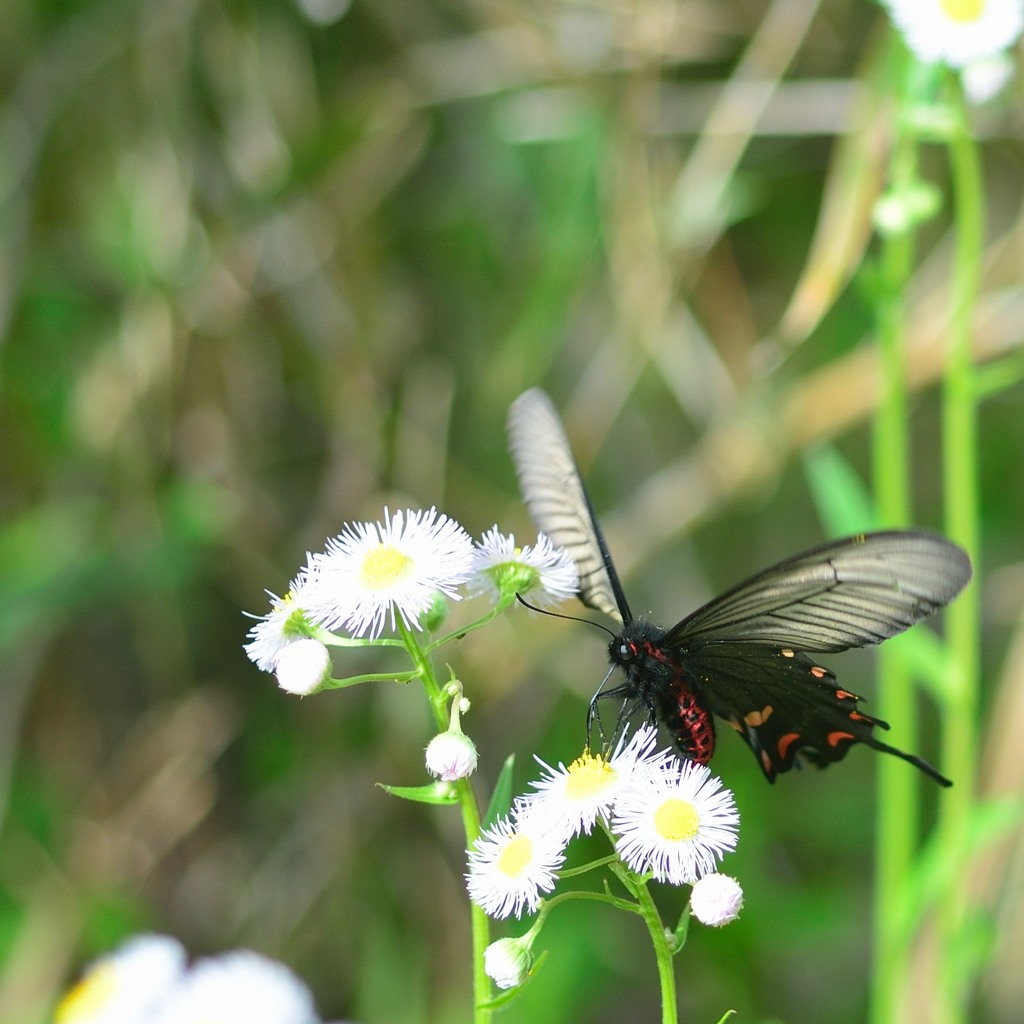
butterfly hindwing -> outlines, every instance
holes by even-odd
[[[861,743],[910,761],[946,787],[951,784],[927,762],[881,742],[874,734],[874,728],[889,729],[888,724],[859,710],[860,697],[840,687],[833,672],[793,648],[723,642],[703,645],[696,654],[680,657],[686,676],[698,685],[711,712],[726,720],[750,746],[769,782],[802,759],[818,767],[841,760],[852,745]]]

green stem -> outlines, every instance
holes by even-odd
[[[611,870],[637,902],[635,910],[643,919],[647,927],[655,953],[661,991],[662,1011],[662,1024],[678,1024],[677,996],[673,960],[672,942],[650,893],[646,879],[637,875],[621,862],[609,866]]]
[[[469,901],[472,948],[474,1003],[474,1024],[490,1024],[492,1017],[491,1001],[493,997],[491,983],[484,966],[484,953],[490,942],[490,922],[483,910]],[[428,652],[420,642],[419,634],[400,621],[401,636],[414,666],[416,676],[420,678],[439,731],[444,731],[449,725],[444,688],[437,680]],[[466,848],[470,847],[480,833],[480,813],[469,779],[461,779],[455,784],[464,828]]]
[[[972,356],[972,331],[983,251],[984,207],[980,160],[966,121],[962,97],[953,100],[954,123],[950,145],[956,237],[943,387],[943,422],[946,528],[949,536],[967,551],[976,565],[979,548],[976,385]],[[980,663],[978,586],[969,586],[945,615],[952,681],[945,707],[943,761],[957,783],[940,804],[939,835],[945,857],[960,857],[976,793],[978,686]],[[957,940],[964,926],[968,908],[965,887],[955,883],[940,902],[941,959],[937,970],[942,987],[934,1021],[951,1024],[965,1020],[966,999],[971,979],[971,968],[957,954]],[[960,871],[948,874],[951,879],[962,879]]]
[[[881,386],[873,436],[873,473],[878,517],[884,525],[906,524],[910,515],[906,363],[906,314],[904,296],[914,261],[914,231],[910,228],[884,235],[880,254],[879,295],[877,309]],[[904,889],[911,866],[917,826],[916,780],[897,759],[881,758],[878,763],[872,1021],[881,1024],[896,1020],[902,980],[907,977],[910,951],[893,928],[890,910]],[[911,681],[895,640],[878,650],[879,705],[881,717],[909,729],[915,719]],[[908,130],[897,139],[890,163],[888,186],[893,195],[907,194],[917,179],[917,139]],[[912,735],[907,742],[914,748]]]

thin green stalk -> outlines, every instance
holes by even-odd
[[[962,97],[953,103],[955,118],[950,144],[956,236],[943,386],[943,424],[946,527],[949,536],[968,552],[976,566],[979,547],[979,521],[976,406],[977,392],[972,356],[972,331],[983,251],[984,209],[982,176],[977,149],[967,125]],[[961,858],[976,796],[977,724],[980,653],[978,586],[969,586],[946,614],[947,636],[952,682],[944,711],[944,763],[957,782],[941,803],[939,833],[944,858]],[[940,960],[937,974],[942,989],[933,1019],[938,1024],[957,1024],[966,1020],[966,1005],[973,969],[958,948],[968,909],[961,871],[948,873],[955,881],[940,903]]]
[[[885,526],[906,524],[910,517],[906,360],[906,311],[903,297],[914,265],[914,233],[911,228],[884,235],[880,256],[877,313],[881,372],[880,393],[873,434],[873,475],[878,517]],[[897,760],[883,758],[878,762],[872,1020],[877,1024],[887,1024],[896,1019],[902,981],[907,976],[910,951],[893,926],[891,910],[904,888],[913,857],[918,818],[916,781]],[[878,659],[880,717],[908,727],[915,720],[911,679],[893,641],[880,649]],[[917,177],[917,139],[905,133],[896,144],[890,165],[889,190],[897,196],[912,189]],[[914,747],[914,737],[906,741]]]
[[[474,1024],[490,1024],[492,1017],[492,986],[484,967],[484,953],[490,942],[490,925],[488,917],[481,908],[469,900],[472,947],[474,1004]],[[401,635],[415,669],[415,674],[422,682],[439,731],[444,731],[450,725],[444,688],[437,680],[432,663],[417,634],[400,620]],[[467,779],[460,779],[455,785],[462,817],[467,849],[480,833],[480,814],[471,785]]]

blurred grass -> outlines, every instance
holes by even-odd
[[[415,784],[430,726],[415,694],[394,687],[289,700],[241,654],[247,620],[346,519],[376,518],[383,503],[440,504],[476,533],[493,523],[528,533],[503,441],[504,410],[522,387],[541,382],[557,397],[636,602],[668,620],[769,561],[821,538],[801,455],[828,442],[866,479],[878,371],[862,260],[893,110],[880,61],[878,12],[860,1],[419,4],[408,0],[153,3],[9,0],[0,21],[0,482],[0,809],[0,1020],[35,1023],[82,961],[142,927],[174,932],[196,953],[245,944],[286,960],[313,984],[322,1012],[365,1022],[467,1020],[469,970],[459,834],[444,812],[391,801],[373,783]],[[871,879],[872,759],[860,750],[825,774],[788,777],[769,790],[739,744],[724,741],[716,762],[744,812],[740,852],[728,863],[749,893],[741,922],[720,933],[694,933],[679,968],[683,1019],[714,1020],[731,1005],[747,1020],[859,1022],[865,1016]],[[1020,788],[1020,681],[1006,647],[1020,642],[1022,433],[1020,360],[1021,112],[1018,81],[1006,98],[978,112],[990,214],[974,352],[1004,377],[981,411],[987,698],[986,792]],[[586,629],[516,615],[466,642],[458,653],[486,788],[508,754],[573,757],[604,653]],[[631,923],[571,908],[543,933],[551,956],[508,1020],[640,1020],[655,1013],[655,970]],[[938,381],[950,241],[941,218],[928,235],[910,291],[916,520],[940,525]],[[977,900],[996,908],[991,956],[974,1020],[1013,1021],[1024,997],[1013,951],[1020,942],[1019,841],[994,852]],[[870,659],[846,655],[835,666],[852,690],[869,691]],[[938,750],[931,709],[921,707],[922,755]]]

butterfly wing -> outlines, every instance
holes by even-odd
[[[874,734],[874,728],[889,729],[889,724],[858,711],[859,696],[840,688],[833,673],[792,648],[725,642],[704,645],[683,660],[685,676],[698,684],[710,711],[726,720],[751,747],[767,779],[773,783],[777,774],[791,769],[799,757],[819,767],[841,760],[853,744],[860,743],[909,761],[945,787],[952,784],[926,761],[882,742]]]
[[[509,443],[524,500],[536,525],[555,543],[567,550],[577,566],[580,582],[580,599],[588,606],[625,622],[632,618],[605,542],[571,451],[563,426],[551,401],[543,390],[535,388],[522,393],[511,406],[508,418]]]
[[[965,552],[938,534],[913,530],[863,534],[828,543],[774,565],[706,604],[667,632],[665,644],[694,651],[702,645],[723,642],[747,645],[773,645],[800,650],[826,652],[873,645],[899,633],[953,599],[972,577],[971,563]]]

